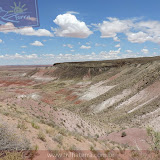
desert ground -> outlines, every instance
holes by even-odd
[[[151,151],[160,149],[160,107],[160,57],[155,57],[151,58],[146,58],[128,59],[104,61],[68,63],[61,63],[48,66],[1,66],[0,71],[0,151],[12,150],[11,154],[3,152],[2,159],[9,156],[13,159],[17,156],[27,159],[57,159],[54,157],[47,157],[47,154],[53,154],[65,151],[69,153],[85,152],[90,153],[96,156],[90,159],[127,159],[128,154],[132,159],[147,159],[147,157],[138,153],[141,151]],[[106,158],[97,156],[98,152],[107,154],[112,152],[112,156]],[[155,154],[155,158],[159,158],[159,154]],[[148,156],[153,156],[153,154],[148,154]],[[16,149],[20,152],[15,152]]]

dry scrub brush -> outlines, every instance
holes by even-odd
[[[17,134],[16,129],[12,127],[8,126],[8,124],[4,123],[5,122],[1,123],[2,121],[0,123],[0,150],[2,151],[6,150],[10,151],[15,150],[21,151],[24,150],[28,150],[30,146],[30,142],[25,138],[24,137],[24,136]]]

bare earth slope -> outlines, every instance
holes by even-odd
[[[150,124],[157,130],[159,130],[158,123],[154,123],[155,119],[159,120],[158,119],[159,112],[160,88],[160,57],[151,57],[149,58],[123,59],[121,60],[90,62],[65,63],[59,64],[54,64],[53,67],[49,67],[43,70],[40,69],[36,74],[41,73],[45,77],[50,76],[55,79],[60,80],[69,80],[74,81],[68,88],[70,90],[71,97],[67,97],[70,103],[63,102],[57,105],[62,105],[76,112],[77,111],[86,117],[87,112],[87,118],[99,117],[99,121],[105,123],[111,123],[117,125],[121,125],[124,127],[130,125],[130,126],[143,127]]]
[[[91,62],[64,63],[56,64],[52,66],[5,66],[0,68],[0,114],[3,120],[11,124],[18,129],[17,134],[21,130],[31,142],[31,146],[36,143],[41,150],[69,149],[74,148],[88,150],[93,146],[98,149],[109,149],[105,145],[116,146],[108,141],[114,141],[121,145],[126,144],[137,149],[145,149],[149,147],[145,140],[147,136],[145,131],[148,126],[153,127],[155,131],[160,131],[159,123],[160,123],[160,63],[160,57],[152,57],[148,58],[141,58]],[[127,138],[120,138],[123,129],[127,134]],[[135,142],[143,138],[143,143]]]

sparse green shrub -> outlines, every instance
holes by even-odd
[[[93,151],[94,150],[94,146],[90,146],[90,151]]]
[[[76,146],[74,145],[72,145],[69,149],[69,151],[73,152],[77,150]]]
[[[122,132],[121,137],[126,137],[127,136],[126,132]]]
[[[43,132],[41,130],[38,134],[38,139],[43,140],[41,141],[46,142],[46,138]]]
[[[81,142],[82,140],[81,136],[79,135],[74,135],[74,137],[77,141]]]
[[[138,157],[137,158],[140,156],[138,151],[134,150],[131,151],[131,156],[134,158]]]
[[[99,138],[99,135],[97,134],[94,136],[97,138]]]
[[[33,121],[32,122],[31,124],[33,128],[38,129],[41,127]]]
[[[5,111],[2,113],[6,116],[9,116],[9,112]]]
[[[52,139],[61,145],[63,144],[63,136],[61,135],[57,135]]]
[[[33,160],[37,154],[38,149],[39,149],[38,145],[36,145],[32,147],[32,149],[29,154],[29,159]]]
[[[18,128],[24,131],[27,129],[27,125],[26,125],[25,121],[18,121],[17,128]]]
[[[67,131],[63,128],[62,127],[59,131],[60,134],[64,136],[67,136]]]
[[[50,135],[54,135],[55,132],[53,128],[47,128],[46,131],[46,133]]]
[[[153,128],[148,127],[147,130],[148,137],[149,135],[151,139],[151,142],[147,142],[150,144],[152,150],[159,151],[160,149],[160,132],[157,132],[152,129]]]
[[[44,123],[51,127],[55,128],[57,126],[54,121],[51,121]]]

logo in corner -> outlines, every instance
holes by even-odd
[[[9,26],[4,24],[11,23],[13,24],[11,25],[15,28],[16,26],[17,28],[24,27],[38,27],[39,25],[39,18],[38,11],[37,0],[6,0],[2,2],[0,2],[0,29],[2,29],[4,30],[9,28],[5,27],[3,26]],[[10,28],[8,29],[13,29],[13,28]]]
[[[23,8],[27,5],[25,4],[24,3],[21,7],[21,3],[20,1],[18,6],[16,3],[17,2],[14,2],[14,6],[9,6],[14,10],[9,11],[9,13],[13,13],[12,12],[16,14],[21,13],[22,13],[28,10],[27,8]]]

